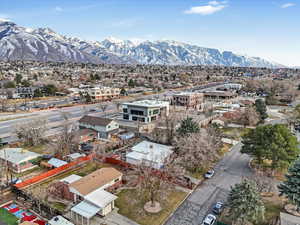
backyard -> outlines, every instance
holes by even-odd
[[[158,225],[162,224],[168,217],[179,205],[182,201],[187,195],[187,193],[180,191],[174,191],[170,192],[165,200],[161,202],[163,209],[162,211],[156,214],[150,214],[144,211],[143,207],[146,201],[146,199],[142,197],[141,198],[137,197],[138,195],[138,190],[134,189],[127,189],[122,191],[118,194],[118,198],[116,201],[116,205],[119,209],[119,213],[133,220],[142,225]]]

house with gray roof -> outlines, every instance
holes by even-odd
[[[1,150],[0,151],[0,163],[5,164],[3,163],[7,163],[9,167],[12,171],[16,173],[20,173],[34,168],[35,167],[34,162],[37,158],[41,156],[41,155],[24,149],[22,148],[5,148]]]

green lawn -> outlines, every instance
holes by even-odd
[[[8,225],[16,225],[18,224],[18,220],[17,217],[16,217],[12,214],[11,214],[6,210],[2,208],[0,208],[0,221],[1,221]]]
[[[178,206],[185,197],[187,193],[179,191],[174,191],[169,194],[166,201],[162,203],[163,210],[156,214],[150,214],[144,211],[143,207],[146,201],[145,199],[140,199],[138,196],[137,190],[132,190],[127,189],[122,191],[118,194],[118,198],[116,201],[116,205],[119,209],[119,213],[125,216],[142,225],[159,225],[163,223],[167,218]]]
[[[52,204],[52,206],[62,212],[64,212],[64,211],[67,207],[68,206],[63,203],[59,202],[56,202]]]

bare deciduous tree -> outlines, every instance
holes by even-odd
[[[97,107],[98,108],[104,113],[104,117],[106,115],[106,111],[108,107],[108,104],[98,104]]]
[[[44,136],[46,131],[46,127],[47,119],[42,117],[38,118],[34,118],[32,119],[28,122],[17,125],[15,129],[15,133],[20,140],[26,145],[31,146],[37,145],[42,143],[44,139]]]
[[[219,151],[220,144],[216,137],[212,136],[212,131],[207,130],[203,129],[198,133],[189,134],[188,136],[178,137],[176,141],[176,147],[178,156],[182,165],[188,170],[192,172],[196,171],[199,169],[210,166],[212,162],[219,158],[218,150]]]
[[[151,203],[151,207],[154,207],[157,203],[159,204],[167,198],[169,192],[173,190],[175,186],[172,182],[179,176],[181,176],[184,174],[184,170],[179,164],[174,161],[174,158],[169,158],[164,160],[164,164],[163,168],[159,169],[154,169],[156,164],[147,162],[143,162],[136,167],[135,171],[133,171],[139,178],[138,186],[139,192],[142,197],[146,197],[146,201]]]
[[[184,115],[180,113],[170,113],[169,115],[165,115],[157,124],[159,128],[154,129],[151,136],[154,141],[166,144],[172,144],[176,135],[176,130],[180,122],[184,117]]]
[[[6,112],[8,105],[8,99],[2,98],[0,98],[0,111],[2,112]]]
[[[54,145],[54,150],[57,155],[61,157],[63,157],[71,153],[72,149],[76,148],[77,145],[78,147],[78,143],[75,137],[76,127],[74,123],[73,122],[69,120],[70,116],[70,114],[66,112],[61,112],[61,116],[63,119],[62,129],[60,133],[57,135],[55,141],[51,144]]]
[[[241,123],[245,126],[243,127],[250,126],[254,126],[258,124],[256,123],[258,123],[260,119],[259,120],[259,116],[255,109],[252,107],[248,107],[246,108],[245,108],[240,118],[240,123]]]

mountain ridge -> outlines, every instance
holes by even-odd
[[[128,40],[123,40],[112,37],[108,37],[102,41],[87,41],[74,37],[68,37],[60,34],[54,31],[50,28],[42,28],[32,29],[19,26],[10,21],[0,20],[0,60],[6,61],[11,60],[27,60],[46,61],[71,62],[88,63],[133,64],[148,64],[171,65],[213,65],[226,66],[249,67],[285,67],[281,65],[258,57],[251,57],[234,53],[230,51],[219,51],[218,49],[202,47],[192,44],[170,40],[146,41],[135,42]]]

